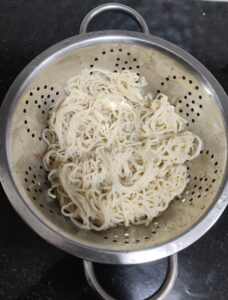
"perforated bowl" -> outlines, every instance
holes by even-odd
[[[7,93],[1,108],[0,120],[1,182],[11,203],[24,220],[41,236],[58,247],[70,253],[95,262],[130,264],[146,262],[169,256],[181,250],[191,244],[204,234],[216,221],[227,205],[227,118],[228,106],[227,97],[222,88],[212,75],[198,61],[181,49],[166,41],[148,34],[148,30],[144,20],[133,10],[123,5],[112,4],[99,7],[86,16],[80,31],[85,32],[90,19],[99,12],[109,9],[118,9],[134,16],[145,33],[140,33],[125,31],[106,31],[81,34],[63,41],[47,50],[34,59],[18,76]],[[201,137],[204,143],[204,148],[199,157],[188,163],[190,181],[181,198],[174,200],[166,211],[148,226],[119,227],[101,232],[82,230],[76,227],[66,218],[61,215],[58,203],[48,202],[47,191],[49,185],[42,161],[42,157],[46,147],[41,137],[41,132],[47,125],[47,117],[55,103],[64,97],[64,87],[67,80],[81,72],[85,68],[89,68],[92,74],[94,68],[100,68],[112,71],[131,70],[145,77],[148,82],[147,90],[156,94],[161,92],[167,95],[179,114],[188,120],[188,129]]]

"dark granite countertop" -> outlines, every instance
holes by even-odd
[[[0,188],[0,299],[26,300],[30,299],[55,300],[87,299],[94,300],[99,299],[88,286],[84,275],[82,261],[61,251],[50,245],[34,233],[20,218],[15,212],[9,203],[2,188]],[[0,0],[0,99],[2,99],[13,80],[19,72],[26,64],[43,50],[61,40],[78,33],[80,23],[87,12],[97,5],[108,1],[76,0],[39,0],[35,1],[23,0]],[[128,0],[119,2],[131,5],[145,17],[151,33],[168,40],[187,50],[204,64],[217,78],[228,93],[228,3],[211,1],[163,0]],[[228,299],[228,212],[227,209],[214,227],[203,237],[197,242],[179,254],[179,274],[174,289],[166,300],[191,300],[195,299],[224,300]],[[166,268],[166,260],[153,263],[135,266],[109,266],[97,265],[96,270],[99,278],[106,289],[122,299],[132,300],[142,299],[150,295],[159,285],[164,275]],[[133,21],[121,14],[115,14],[112,18],[110,13],[98,18],[92,22],[91,27],[95,30],[101,30],[105,28],[138,30]]]

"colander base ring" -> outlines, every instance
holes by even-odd
[[[178,273],[178,258],[177,253],[173,255],[168,257],[168,269],[164,280],[162,284],[158,290],[151,296],[150,297],[145,299],[146,300],[160,300],[165,299],[165,297],[169,294],[173,287]],[[91,287],[105,300],[116,300],[116,299],[109,295],[102,287],[99,283],[96,277],[94,270],[93,263],[90,261],[83,260],[85,274],[88,282]]]

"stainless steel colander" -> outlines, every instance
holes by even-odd
[[[104,263],[133,264],[147,262],[172,255],[193,243],[199,238],[214,224],[225,208],[228,202],[227,169],[227,137],[228,99],[221,86],[205,67],[185,51],[162,39],[150,35],[146,24],[142,17],[134,10],[121,4],[106,4],[95,9],[86,16],[82,24],[79,35],[63,41],[47,50],[34,59],[18,76],[7,93],[1,108],[0,119],[0,153],[1,157],[0,170],[1,183],[11,203],[24,220],[42,237],[63,250],[86,260]],[[102,232],[82,230],[76,227],[67,219],[60,214],[60,209],[57,203],[49,202],[47,198],[48,181],[42,162],[42,156],[46,147],[41,137],[41,132],[46,126],[47,115],[52,108],[64,95],[64,85],[69,78],[80,73],[83,68],[89,68],[92,74],[94,67],[113,71],[132,70],[144,76],[149,83],[147,89],[156,93],[166,93],[175,106],[178,113],[188,120],[189,129],[204,140],[204,149],[198,158],[188,163],[190,181],[182,197],[173,201],[167,210],[148,227],[143,226],[119,227]],[[129,14],[135,18],[144,33],[124,31],[105,31],[85,33],[90,20],[97,14],[105,10],[119,10]],[[163,299],[172,286],[177,272],[177,256],[170,256],[169,270],[165,283],[159,292],[150,299]],[[85,268],[88,278],[104,299],[113,299],[104,292],[94,277],[92,264],[86,261]]]

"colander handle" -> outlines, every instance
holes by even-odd
[[[153,295],[146,299],[144,300],[163,300],[169,293],[173,287],[177,276],[178,270],[178,259],[177,254],[168,257],[168,268],[166,276],[164,280],[164,281],[160,287]],[[84,260],[84,268],[87,280],[89,284],[102,298],[102,299],[109,300],[117,300],[111,296],[102,288],[98,282],[94,271],[93,264],[92,262]]]
[[[148,34],[149,34],[149,30],[147,25],[145,21],[141,15],[136,11],[130,7],[127,6],[122,4],[116,3],[106,3],[108,4],[101,5],[95,8],[88,13],[84,18],[81,24],[79,32],[82,34],[87,32],[87,29],[90,22],[95,16],[105,11],[119,11],[125,13],[130,16],[137,22],[141,29],[143,33]]]

